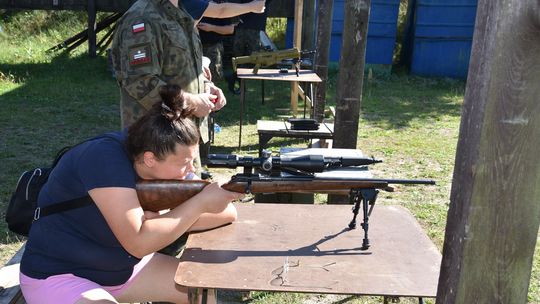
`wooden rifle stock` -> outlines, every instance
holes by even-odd
[[[142,209],[156,212],[162,210],[174,208],[200,192],[210,183],[202,180],[142,180],[137,183],[136,188],[137,193]]]
[[[302,180],[298,181],[292,180],[287,181],[253,181],[249,183],[245,181],[231,181],[223,185],[222,188],[231,191],[241,193],[277,193],[281,192],[312,193],[348,194],[350,189],[371,188],[389,190],[391,189],[386,181],[338,180]],[[200,180],[144,180],[137,183],[136,189],[141,206],[145,210],[155,211],[174,208],[200,192],[209,184],[209,182]]]

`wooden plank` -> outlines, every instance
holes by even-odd
[[[0,8],[7,9],[26,9],[49,10],[74,10],[85,11],[87,6],[87,0],[6,0],[0,0]],[[267,8],[269,17],[277,17],[294,18],[294,2],[289,0],[273,0]],[[117,12],[124,13],[136,0],[96,0],[96,7],[97,11],[108,12]]]
[[[277,121],[257,120],[257,132],[260,134],[267,134],[272,135],[276,137],[299,137],[307,136],[311,138],[327,138],[331,140],[334,128],[334,125],[330,123],[320,124],[318,130],[291,130],[291,126],[289,122],[283,121]]]
[[[304,91],[301,86],[298,86],[298,95],[304,102],[308,110],[312,108],[313,104],[311,99],[310,98]]]
[[[540,222],[540,193],[538,186],[540,178],[540,163],[538,159],[538,149],[540,138],[540,55],[540,2],[515,0],[479,0],[474,36],[461,122],[445,237],[437,303],[526,303],[534,251]]]
[[[315,16],[316,0],[303,0],[302,30],[301,37],[301,45],[303,50],[314,50],[315,44],[315,33],[316,27]]]
[[[19,269],[20,261],[24,252],[24,244],[11,259],[6,263],[4,267],[0,268],[0,304],[25,303],[20,290],[19,281]]]
[[[299,50],[301,50],[302,30],[302,24],[303,4],[303,0],[295,0],[295,12],[294,23],[293,42],[293,46]],[[291,92],[290,99],[292,116],[296,118],[298,106],[298,83],[294,81],[291,85]]]
[[[326,100],[326,88],[328,76],[328,66],[330,49],[332,17],[333,13],[333,0],[318,0],[318,6],[319,4],[317,23],[317,27],[316,50],[314,71],[321,78],[322,83],[316,85],[315,89],[314,108],[313,118],[319,122],[323,122]]]
[[[0,8],[9,9],[27,9],[50,10],[66,10],[87,11],[87,0],[59,0],[55,1],[47,0],[0,0]],[[134,1],[135,0],[117,0],[113,1],[107,0],[95,0],[97,11],[110,12],[125,12]]]
[[[88,27],[87,26],[88,38],[88,48],[89,56],[92,58],[96,57],[96,16],[97,13],[96,8],[96,0],[87,0],[87,9],[88,19],[87,23]]]

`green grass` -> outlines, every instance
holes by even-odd
[[[84,26],[84,18],[76,13],[42,12],[2,14],[0,40],[0,191],[0,217],[4,218],[4,211],[17,179],[24,169],[50,164],[57,150],[102,132],[119,129],[118,87],[107,69],[106,57],[90,59],[85,54],[86,49],[82,48],[71,54],[44,52],[49,48],[81,30]],[[384,163],[371,166],[374,176],[393,178],[433,178],[439,184],[434,187],[419,187],[399,186],[394,193],[381,193],[377,204],[398,204],[407,207],[414,215],[438,249],[442,248],[464,89],[464,82],[444,79],[428,79],[405,75],[387,74],[374,72],[364,83],[357,147],[367,154],[383,159]],[[257,148],[256,120],[261,119],[282,120],[275,108],[286,108],[289,103],[288,86],[274,82],[267,82],[265,86],[266,100],[264,105],[260,100],[260,82],[250,81],[248,89],[242,150],[238,150],[239,96],[228,95],[228,105],[215,116],[222,129],[216,136],[212,152],[256,155]],[[254,292],[250,303],[266,304],[281,303],[323,302],[323,298],[317,295],[281,294]],[[5,222],[0,220],[0,263],[5,262],[20,246],[24,240],[8,232]],[[529,293],[529,303],[540,303],[540,250],[537,244]],[[275,138],[270,143],[270,149],[278,151],[281,146],[306,147],[306,141]],[[381,303],[381,297],[343,297],[330,302],[335,303]],[[328,102],[334,104],[337,74],[334,69],[330,74]],[[413,299],[404,299],[401,303],[414,303]],[[275,23],[276,32],[283,25]]]

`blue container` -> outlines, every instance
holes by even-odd
[[[397,23],[400,0],[371,0],[370,17],[368,25],[368,36],[366,50],[366,63],[371,64],[382,64],[391,65],[392,63],[397,31]],[[335,0],[333,10],[332,31],[330,45],[330,61],[339,61],[342,43],[342,37],[344,17],[344,12],[345,0]],[[294,25],[294,19],[289,19],[287,24],[286,41],[286,45],[288,48],[292,47],[292,41]]]
[[[447,38],[443,39],[431,38],[416,38],[414,44],[414,49],[411,62],[410,72],[415,75],[458,78],[465,79],[467,75],[472,43],[471,39],[455,39]]]
[[[414,11],[409,16],[409,32],[406,55],[408,59],[411,73],[424,76],[431,76],[461,78],[466,78],[468,70],[476,14],[477,0],[417,0],[412,2]]]

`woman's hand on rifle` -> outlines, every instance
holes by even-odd
[[[212,213],[218,213],[223,211],[231,201],[238,200],[244,197],[244,194],[225,190],[217,183],[213,182],[204,188],[200,193],[196,195],[193,199],[203,204],[205,208],[203,212]]]

